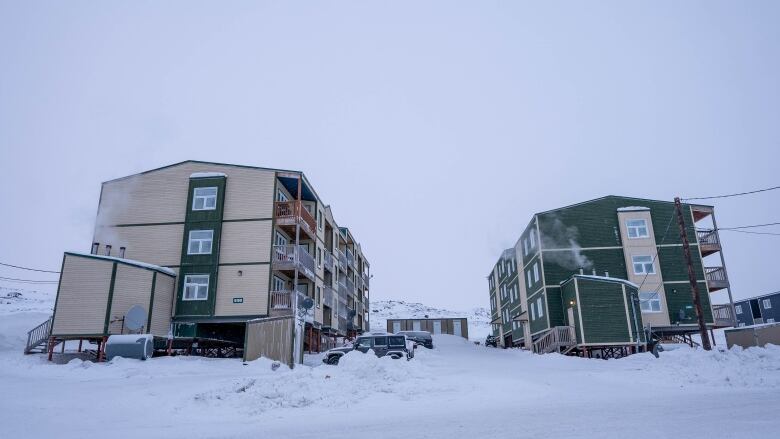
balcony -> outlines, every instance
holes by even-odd
[[[272,291],[270,297],[270,305],[271,313],[275,315],[288,314],[292,312],[294,304],[293,301],[295,297],[290,290],[282,290],[278,291]],[[297,293],[299,304],[306,296],[299,292]]]
[[[367,273],[363,273],[362,276],[362,278],[365,289],[369,289],[369,279],[370,279]]]
[[[719,305],[712,305],[712,307],[714,322],[716,328],[733,327],[735,323],[734,317],[732,311],[732,306],[729,304],[721,304]]]
[[[274,270],[294,272],[297,267],[299,272],[311,280],[315,281],[315,263],[314,259],[302,246],[288,245],[277,245],[273,247],[273,257],[272,264]]]
[[[721,244],[719,238],[718,232],[716,230],[702,229],[698,229],[696,231],[701,253],[703,257],[707,256],[716,252],[721,251]]]
[[[347,248],[346,253],[347,266],[355,268],[354,267],[356,262],[353,253],[349,250]]]
[[[305,209],[300,201],[282,201],[275,202],[274,211],[275,224],[285,231],[291,237],[295,237],[295,226],[300,224],[300,229],[312,239],[316,239],[316,222],[312,215]]]
[[[335,295],[334,291],[331,287],[325,286],[324,286],[322,291],[323,293],[322,299],[324,304],[327,306],[332,307],[334,295]]]
[[[729,284],[725,271],[723,267],[704,267],[705,277],[710,293],[721,289],[727,288]]]
[[[334,257],[330,252],[326,251],[323,251],[324,255],[323,259],[324,263],[324,268],[332,273],[334,272],[334,267],[335,261]]]
[[[345,254],[338,249],[334,249],[334,257],[338,262],[339,269],[340,269],[344,272],[346,272],[347,266],[347,258]]]
[[[346,281],[345,280],[347,292],[350,294],[354,294],[355,290],[355,285],[353,281],[347,277],[346,278],[345,277]]]

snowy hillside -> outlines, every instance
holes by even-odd
[[[372,331],[387,331],[386,320],[400,318],[427,318],[467,318],[469,326],[469,338],[473,340],[483,340],[490,332],[490,315],[489,310],[482,308],[476,308],[466,311],[455,311],[431,307],[420,303],[409,302],[394,300],[380,300],[371,302],[370,326]]]
[[[45,290],[33,290],[18,288],[0,287],[0,316],[5,315],[26,312],[52,313],[56,294]]]

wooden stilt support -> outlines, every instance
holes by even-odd
[[[102,337],[102,339],[99,343],[98,350],[98,362],[102,362],[104,357],[105,346],[107,338],[108,337]]]
[[[79,343],[78,350],[79,353],[82,352],[82,347],[83,339],[79,339]]]
[[[61,353],[63,353],[64,355],[66,342],[64,339],[61,345]]]
[[[710,329],[710,332],[712,344],[714,347],[716,344],[716,343],[714,335],[714,330],[712,329]]]
[[[48,361],[52,361],[53,355],[53,351],[55,344],[54,345],[55,338],[51,337],[50,336],[47,348],[48,354]]]

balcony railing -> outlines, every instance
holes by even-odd
[[[288,245],[275,245],[273,248],[273,265],[274,269],[285,270],[293,270],[297,268],[307,277],[313,280],[315,273],[315,263],[314,259],[302,246]]]
[[[696,231],[702,254],[703,257],[721,250],[721,246],[718,233],[716,230],[703,229],[699,229]]]
[[[277,310],[292,309],[295,296],[293,295],[291,290],[280,290],[276,291],[271,291],[271,310]],[[307,297],[304,294],[300,292],[297,293],[299,303]]]
[[[704,267],[705,274],[705,278],[707,281],[710,292],[722,289],[728,287],[728,280],[725,271],[723,267]]]
[[[346,272],[347,266],[347,258],[345,254],[338,249],[334,249],[334,256],[338,261],[339,267],[342,271]]]
[[[355,261],[355,259],[353,253],[349,250],[347,248],[346,252],[346,256],[347,264],[349,267],[354,267]]]
[[[362,278],[365,289],[368,289],[369,287],[369,277],[367,273],[363,273],[362,276]]]
[[[322,295],[323,303],[328,306],[332,306],[333,302],[334,292],[332,288],[327,286],[324,286],[322,292],[323,290],[323,297]]]
[[[333,256],[330,252],[326,251],[324,251],[324,258],[323,256],[324,262],[324,268],[332,272],[334,271],[334,265],[335,261]]]
[[[309,235],[314,236],[316,233],[316,222],[312,215],[305,209],[300,201],[279,201],[275,203],[275,220],[278,225],[294,225],[299,224]]]
[[[353,281],[347,277],[346,280],[346,284],[347,292],[350,293],[354,293],[355,289],[355,285]]]
[[[715,325],[717,327],[731,327],[735,325],[734,317],[732,311],[732,306],[729,304],[720,304],[718,305],[712,305],[712,308]]]

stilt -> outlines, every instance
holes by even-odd
[[[78,350],[79,354],[82,350],[82,347],[83,339],[79,339],[79,343]]]
[[[172,355],[172,339],[168,339],[167,342],[167,355],[170,356]]]
[[[714,331],[711,327],[710,332],[711,338],[713,346],[716,345],[714,334]]]
[[[61,353],[63,353],[64,355],[66,342],[64,339],[61,345]]]
[[[98,361],[99,363],[103,361],[105,346],[105,342],[106,344],[107,337],[102,337],[102,339],[99,343],[98,348]]]
[[[53,356],[54,342],[55,339],[52,337],[50,337],[47,348],[48,352],[48,361],[52,361]]]

